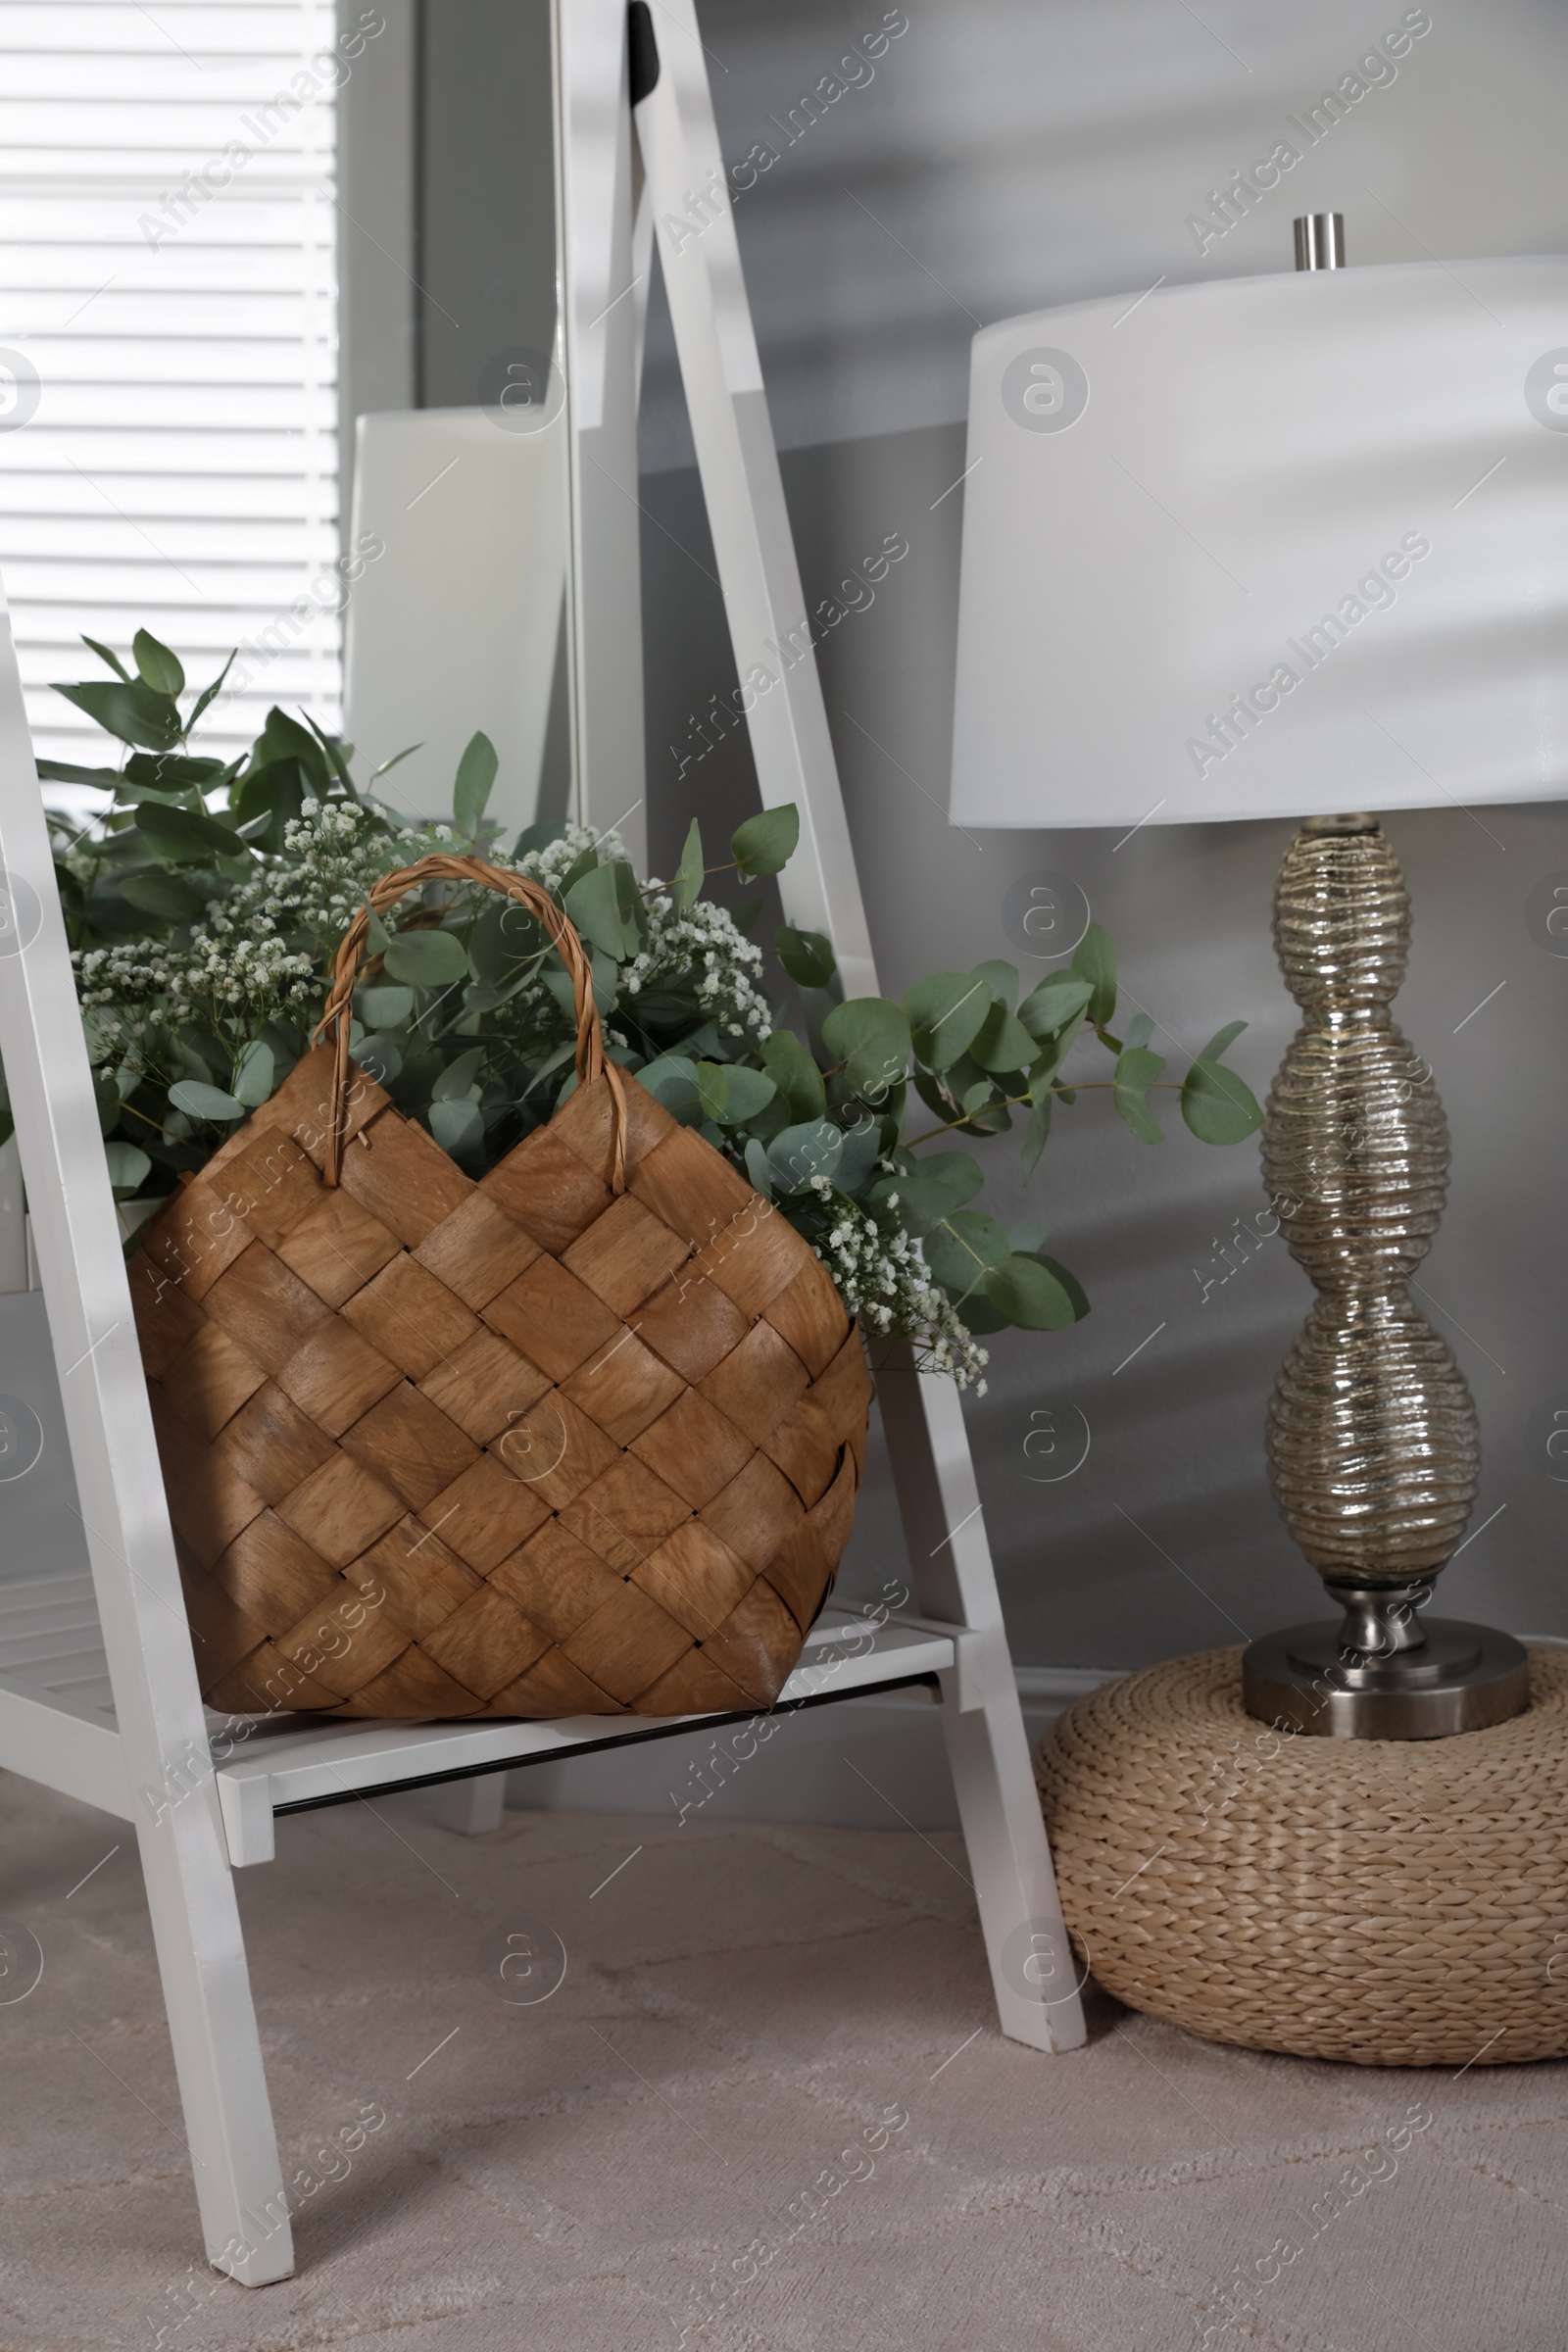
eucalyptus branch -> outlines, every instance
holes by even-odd
[[[980,1105],[975,1112],[968,1112],[907,1141],[904,1148],[912,1149],[942,1134],[973,1124],[985,1112],[1004,1107],[1010,1108],[1033,1102],[1034,1098],[1028,1093]],[[1115,1081],[1076,1081],[1068,1087],[1054,1081],[1049,1092],[1052,1097],[1073,1095],[1095,1091],[1116,1091]],[[1178,1081],[1155,1081],[1147,1091],[1184,1091]]]
[[[997,962],[918,979],[899,1004],[876,996],[833,1002],[836,967],[828,941],[785,923],[773,947],[795,988],[828,992],[808,1038],[763,992],[764,956],[704,886],[730,871],[750,882],[780,872],[799,845],[795,808],[764,809],[735,831],[727,862],[709,865],[694,822],[672,881],[639,883],[588,829],[564,823],[528,827],[509,855],[484,817],[497,759],[482,733],[463,753],[452,793],[459,833],[562,901],[568,881],[616,1057],[667,1115],[706,1140],[812,1248],[867,1338],[910,1342],[920,1362],[968,1383],[986,1363],[977,1336],[1008,1326],[1054,1331],[1089,1311],[1074,1276],[974,1204],[985,1171],[969,1150],[913,1154],[944,1136],[999,1137],[1014,1109],[1102,1091],[1144,1143],[1160,1140],[1137,1075],[1162,1066],[1147,1045],[1152,1017],[1142,1012],[1117,1040],[1115,953],[1102,926],[1091,924],[1067,967],[1030,985]],[[110,1072],[135,1073],[136,1102],[121,1101],[109,1133],[121,1170],[153,1162],[143,1186],[166,1192],[245,1116],[247,1096],[282,1084],[309,1053],[340,933],[381,877],[451,839],[368,799],[349,776],[347,748],[312,722],[274,710],[244,759],[183,780],[174,802],[204,814],[142,833],[150,891],[130,882],[114,844],[145,811],[112,808],[85,839],[54,835],[106,1119],[112,1110]],[[371,1040],[361,1049],[402,1117],[417,1124],[473,1179],[496,1167],[558,1109],[573,1077],[561,1005],[539,978],[557,953],[545,944],[523,955],[462,892],[387,915],[392,944],[364,974],[380,991]],[[157,755],[138,769],[157,778],[190,749],[198,718],[153,681],[183,674],[173,655],[140,631],[134,651],[141,680],[128,707],[122,687],[67,690],[111,732],[151,735]],[[1262,1117],[1242,1080],[1219,1063],[1240,1023],[1211,1039],[1178,1088],[1186,1126],[1206,1143],[1240,1141]],[[1057,1071],[1079,1023],[1117,1058],[1117,1079],[1069,1084]],[[907,1143],[895,1140],[888,1098],[913,1078],[936,1119]],[[1053,1125],[1046,1116],[1024,1122],[1016,1165],[1027,1180]],[[198,912],[189,893],[216,849],[225,880]],[[247,871],[232,869],[223,841],[244,826]],[[1034,1070],[1033,1088],[1006,1096],[1007,1076]]]

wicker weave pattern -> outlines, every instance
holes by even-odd
[[[815,1254],[710,1146],[622,1073],[596,1076],[477,1184],[352,1064],[337,1189],[324,1176],[333,1142],[334,1049],[321,1046],[144,1231],[131,1284],[205,1697],[235,1713],[299,1708],[332,1715],[412,1718],[748,1710],[774,1700],[825,1597],[850,1532],[871,1387],[858,1336]]]
[[[1430,1741],[1344,1740],[1275,1735],[1243,1711],[1238,1648],[1172,1661],[1106,1686],[1074,1703],[1043,1740],[1036,1765],[1066,1920],[1095,1977],[1120,2000],[1197,2033],[1230,2043],[1359,2064],[1458,2067],[1562,2057],[1568,2046],[1568,1651],[1531,1649],[1532,1705],[1524,1715],[1487,1730]]]

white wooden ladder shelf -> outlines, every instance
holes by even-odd
[[[0,1031],[91,1573],[0,1583],[0,1765],[135,1824],[209,2259],[246,2284],[265,2284],[293,2269],[288,2211],[230,1873],[272,1858],[275,1816],[370,1792],[469,1781],[541,1759],[733,1718],[458,1725],[264,1723],[214,1744],[202,1706],[10,625],[0,606]],[[1075,1969],[1062,1926],[963,1422],[952,1382],[918,1374],[906,1354],[877,1379],[919,1610],[876,1625],[838,1609],[825,1613],[781,1702],[826,1704],[917,1681],[936,1685],[1002,2030],[1040,2050],[1075,2048],[1084,2038]],[[660,239],[741,677],[764,638],[781,645],[804,610],[731,220],[722,212],[700,237]],[[803,661],[758,702],[750,723],[765,800],[799,804],[804,843],[785,878],[790,918],[832,937],[851,992],[874,991],[874,967],[813,661]],[[674,27],[650,87],[645,26],[635,117],[655,216],[679,215],[687,189],[724,183],[692,0],[662,0],[658,23]],[[562,193],[569,230],[592,211],[590,172],[605,171],[604,124],[628,98],[625,18],[616,0],[573,0],[557,18],[566,93]],[[571,136],[572,41],[591,37],[604,104],[595,140]],[[612,786],[589,757],[584,790],[600,816]],[[591,673],[605,647],[592,610],[583,657]],[[596,217],[629,261],[630,219],[608,221]]]

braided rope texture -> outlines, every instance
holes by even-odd
[[[709,1144],[617,1070],[624,1119],[602,1074],[475,1183],[355,1064],[340,1127],[341,1184],[324,1179],[334,1129],[334,1051],[320,1046],[145,1229],[129,1271],[204,1697],[223,1710],[409,1719],[749,1711],[773,1702],[830,1588],[852,1522],[872,1390],[858,1335],[815,1253]],[[612,1191],[622,1142],[625,1191]]]
[[[1429,1741],[1368,1741],[1277,1734],[1243,1710],[1239,1647],[1174,1660],[1107,1685],[1075,1702],[1041,1741],[1036,1767],[1066,1920],[1090,1971],[1117,1999],[1201,2035],[1244,2046],[1366,2065],[1458,2068],[1568,2056],[1568,1652],[1542,1646],[1531,1650],[1532,1705],[1524,1715],[1486,1730]]]

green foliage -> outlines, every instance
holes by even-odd
[[[583,938],[617,962],[636,953],[635,931],[629,939],[615,867],[593,862],[564,890],[564,907]]]
[[[159,751],[172,748],[182,737],[177,712],[171,697],[139,681],[128,683],[88,682],[55,689],[109,732],[128,744]]]
[[[232,1121],[245,1116],[247,1104],[234,1095],[202,1081],[187,1078],[176,1082],[169,1088],[169,1101],[174,1108],[197,1120],[222,1122]]]
[[[481,1153],[484,1140],[484,1121],[476,1102],[464,1097],[457,1099],[443,1098],[432,1102],[428,1115],[431,1132],[446,1151],[461,1162],[476,1163]]]
[[[671,1114],[685,1125],[699,1126],[704,1116],[696,1063],[686,1056],[666,1053],[646,1065],[638,1072],[639,1080]]]
[[[837,970],[836,959],[830,943],[824,936],[786,925],[779,926],[775,936],[775,953],[787,975],[803,988],[820,989],[829,985]]]
[[[232,1089],[233,1097],[248,1108],[256,1108],[268,1101],[274,1090],[275,1078],[275,1059],[272,1048],[265,1039],[258,1039],[246,1048],[236,1068]]]
[[[357,1000],[364,1019],[373,1030],[394,1030],[404,1028],[412,1018],[415,1003],[415,991],[411,986],[368,986],[361,989]]]
[[[206,911],[207,900],[201,891],[174,875],[161,870],[124,875],[119,885],[122,896],[133,906],[170,924],[189,924],[199,919]]]
[[[1049,1090],[1041,1101],[1032,1102],[1025,1121],[1023,1139],[1020,1147],[1019,1169],[1020,1182],[1027,1183],[1034,1170],[1049,1139],[1052,1109]]]
[[[826,1106],[826,1097],[821,1073],[813,1056],[791,1031],[778,1028],[761,1046],[761,1060],[794,1120],[808,1122],[822,1119]]]
[[[1070,961],[1072,973],[1090,984],[1092,992],[1088,1003],[1088,1018],[1097,1030],[1103,1031],[1114,1015],[1117,996],[1116,962],[1113,944],[1103,926],[1091,921]]]
[[[456,984],[468,976],[469,958],[464,943],[451,932],[443,930],[422,930],[396,934],[387,946],[382,962],[391,979],[411,988],[437,988]]]
[[[1058,1033],[1076,1015],[1088,1006],[1093,991],[1093,982],[1072,972],[1062,972],[1043,980],[1017,1008],[1018,1021],[1039,1041]]]
[[[1003,1001],[994,1001],[980,1029],[969,1047],[969,1054],[979,1068],[993,1074],[1003,1074],[1024,1070],[1036,1057],[1036,1044],[1029,1031],[1020,1024]]]
[[[1011,1249],[1006,1232],[995,1218],[982,1211],[959,1208],[941,1220],[924,1239],[924,1258],[939,1281],[953,1294],[961,1311],[964,1298],[982,1287],[987,1272],[1008,1259]]]
[[[119,677],[127,683],[131,683],[131,673],[126,669],[121,657],[112,650],[90,636],[84,635],[82,641]]]
[[[527,828],[511,855],[556,896],[589,947],[609,1050],[678,1119],[718,1147],[815,1248],[872,1329],[925,1334],[1064,1329],[1090,1309],[1080,1284],[1029,1232],[1009,1234],[976,1202],[985,1176],[963,1140],[996,1138],[1021,1117],[1017,1172],[1027,1182],[1050,1140],[1054,1105],[1098,1089],[1142,1142],[1161,1141],[1151,1091],[1169,1085],[1143,1012],[1116,1038],[1116,956],[1104,928],[1091,923],[1069,963],[1021,994],[1017,970],[998,959],[918,979],[899,1004],[872,996],[828,1003],[816,1050],[784,1026],[753,985],[761,957],[741,936],[761,902],[725,913],[706,899],[703,835],[693,820],[672,881],[645,890],[613,847],[554,821]],[[121,746],[119,765],[43,764],[44,775],[103,794],[103,809],[84,834],[56,827],[56,867],[78,972],[111,1180],[119,1196],[169,1189],[270,1096],[308,1050],[340,934],[379,875],[453,839],[405,824],[373,797],[354,782],[350,746],[275,707],[244,759],[225,764],[192,750],[191,733],[227,672],[189,698],[178,658],[141,630],[131,660],[93,645],[112,677],[60,688]],[[470,1174],[483,1174],[576,1087],[572,982],[539,922],[519,905],[445,884],[369,920],[350,1048],[363,1068]],[[1186,1127],[1207,1144],[1238,1142],[1261,1123],[1257,1102],[1223,1058],[1245,1024],[1232,1022],[1208,1041],[1178,1086]],[[454,781],[454,833],[505,863],[486,813],[498,762],[482,732],[466,745]],[[797,810],[766,809],[736,830],[729,848],[743,877],[779,873],[798,843]],[[838,968],[828,940],[785,923],[774,936],[778,963],[801,990],[833,992]],[[1085,1075],[1075,1053],[1093,1048],[1107,1075]]]
[[[823,1043],[837,1059],[848,1091],[861,1102],[879,1108],[892,1089],[903,1080],[912,1048],[909,1025],[901,1007],[882,998],[865,998],[847,1001],[834,1007],[822,1025]]]
[[[671,894],[677,907],[684,912],[694,905],[701,894],[705,873],[701,834],[698,820],[694,818],[689,829],[679,868],[670,885]]]
[[[731,838],[731,853],[741,870],[754,878],[780,872],[798,846],[800,826],[798,810],[793,804],[765,810],[742,824]]]
[[[185,684],[184,671],[176,657],[143,628],[137,631],[133,640],[133,656],[140,680],[157,693],[174,699],[184,692]]]
[[[989,1270],[986,1279],[987,1297],[993,1306],[1009,1321],[1028,1329],[1062,1330],[1078,1319],[1073,1298],[1066,1288],[1036,1255],[1011,1252],[1002,1264]]]
[[[1114,1079],[1114,1106],[1133,1133],[1148,1145],[1163,1141],[1163,1132],[1152,1117],[1148,1102],[1149,1088],[1158,1082],[1165,1066],[1164,1058],[1149,1050],[1147,1040],[1152,1031],[1152,1019],[1141,1013],[1129,1027],[1126,1044],[1117,1058]]]
[[[454,817],[456,830],[467,841],[478,842],[485,809],[498,768],[498,756],[489,738],[481,730],[470,739],[460,760],[454,788]]]
[[[923,1066],[936,1073],[946,1069],[970,1047],[994,1006],[990,983],[979,975],[940,972],[919,981],[905,996],[903,1008],[911,1033],[912,1047]]]
[[[895,1172],[874,1189],[873,1198],[897,1196],[905,1228],[913,1238],[922,1239],[980,1191],[984,1180],[980,1165],[969,1153],[940,1151],[917,1159],[907,1150],[895,1154]]]
[[[200,811],[144,799],[138,807],[137,824],[140,835],[153,852],[172,866],[211,862],[214,857],[230,858],[249,863],[248,844],[229,826],[220,823]]]
[[[703,1112],[722,1128],[738,1129],[749,1125],[775,1096],[773,1080],[764,1072],[743,1065],[704,1061],[697,1064],[697,1093]]]
[[[1258,1125],[1258,1107],[1249,1090],[1235,1072],[1223,1066],[1220,1057],[1248,1024],[1239,1020],[1224,1026],[1197,1056],[1181,1089],[1182,1114],[1190,1130],[1202,1141],[1214,1145],[1228,1145],[1245,1139]]]
[[[127,1142],[110,1140],[105,1144],[105,1154],[112,1188],[118,1198],[127,1199],[133,1197],[151,1172],[152,1163],[148,1153]]]

